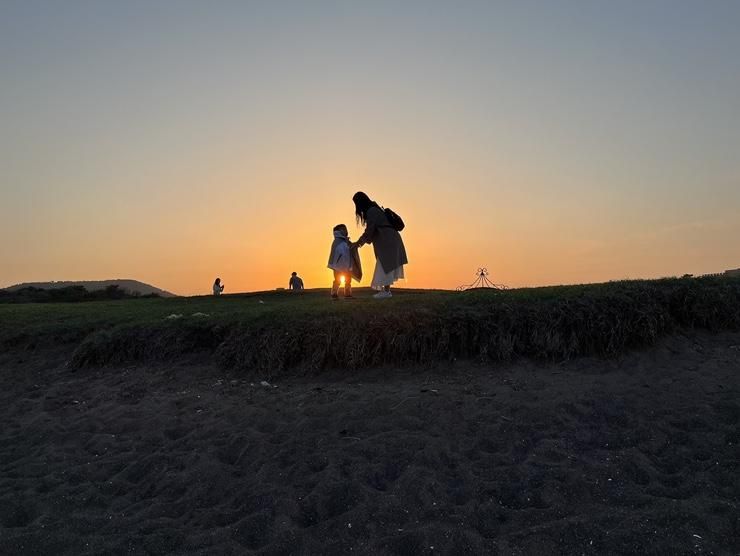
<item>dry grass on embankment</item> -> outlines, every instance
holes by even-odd
[[[63,343],[74,349],[70,364],[74,367],[176,359],[194,354],[208,354],[227,368],[269,376],[290,373],[310,373],[329,368],[359,368],[383,365],[405,366],[465,359],[485,362],[510,360],[521,356],[558,361],[583,355],[613,356],[627,349],[651,345],[660,337],[678,330],[698,328],[715,331],[740,329],[740,280],[721,278],[686,278],[512,290],[505,292],[484,291],[450,292],[399,291],[393,299],[381,302],[370,299],[365,291],[357,301],[330,302],[323,291],[294,295],[280,292],[207,298],[186,298],[14,307],[0,307],[0,344],[30,347]],[[181,318],[166,319],[169,314],[182,314]]]

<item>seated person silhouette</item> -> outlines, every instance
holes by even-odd
[[[220,283],[222,282],[221,281],[220,277],[215,279],[215,281],[213,285],[213,295],[218,296],[222,293],[224,289],[224,285]]]
[[[289,281],[289,285],[288,290],[304,290],[304,285],[303,280],[298,276],[296,272],[292,272],[291,277]]]

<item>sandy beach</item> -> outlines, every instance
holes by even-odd
[[[738,449],[740,333],[671,336],[649,350],[632,352],[613,360],[583,358],[556,365],[525,361],[484,367],[461,363],[427,369],[339,372],[262,384],[261,377],[230,374],[209,363],[197,362],[69,370],[67,351],[6,353],[0,360],[2,374],[0,452],[0,554],[350,554],[735,554],[740,550]]]

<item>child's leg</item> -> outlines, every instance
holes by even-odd
[[[332,285],[332,289],[331,293],[332,297],[337,297],[338,295],[338,291],[340,284],[340,279],[341,273],[337,272],[339,271],[334,270],[334,280]]]
[[[349,274],[346,278],[344,292],[345,297],[351,297],[352,295],[352,289],[351,282],[352,278]]]

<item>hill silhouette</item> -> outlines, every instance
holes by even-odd
[[[115,285],[120,290],[133,295],[157,295],[161,297],[176,297],[175,294],[148,284],[132,279],[110,279],[112,280],[88,281],[61,281],[39,282],[28,282],[14,285],[4,289],[5,291],[14,292],[25,289],[30,288],[45,290],[65,289],[75,287],[82,287],[89,292],[94,292],[107,289]]]

